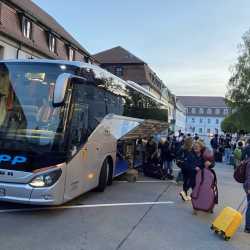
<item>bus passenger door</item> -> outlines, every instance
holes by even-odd
[[[79,195],[84,192],[85,188],[84,176],[86,175],[86,168],[83,155],[83,147],[87,140],[88,130],[87,132],[88,124],[88,105],[75,102],[76,103],[72,104],[69,138],[69,156],[70,160],[67,165],[67,172],[65,194],[65,200],[71,199]]]

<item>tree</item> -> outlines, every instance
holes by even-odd
[[[243,131],[247,133],[250,133],[250,124],[249,120],[250,116],[250,109],[247,107],[243,107],[239,108],[229,116],[225,118],[221,125],[222,130],[226,133],[234,133]]]
[[[230,105],[237,108],[241,107],[245,107],[246,105],[250,105],[250,30],[244,34],[243,38],[243,42],[240,46],[240,54],[238,58],[238,62],[237,63],[233,68],[232,76],[229,81],[228,86],[227,100],[228,100]]]
[[[227,116],[229,117],[225,118],[221,124],[221,128],[224,133],[236,133],[238,130],[236,126],[234,121],[231,116]]]
[[[239,45],[240,50],[240,54],[238,58],[238,62],[234,66],[232,69],[232,76],[229,81],[228,86],[228,91],[226,97],[227,103],[231,106],[233,110],[233,114],[229,118],[224,120],[223,127],[228,129],[232,126],[235,126],[239,132],[239,130],[250,131],[250,88],[250,29],[242,36],[243,42]],[[234,123],[234,125],[231,124]]]

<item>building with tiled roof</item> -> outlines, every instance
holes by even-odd
[[[61,59],[68,60],[91,61],[93,60],[89,52],[64,29],[55,19],[30,0],[0,0],[0,59],[17,59],[38,58]]]
[[[186,116],[187,114],[186,123],[186,132],[191,133],[196,133],[200,135],[217,134],[222,134],[221,127],[221,123],[227,115],[231,112],[230,108],[226,105],[224,97],[197,96],[179,96],[177,97],[182,103],[186,109]]]

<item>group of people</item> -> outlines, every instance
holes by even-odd
[[[173,173],[173,163],[176,159],[178,151],[180,150],[183,144],[184,140],[184,134],[180,134],[179,136],[168,136],[165,140],[161,139],[158,144],[155,142],[153,137],[150,137],[147,142],[145,146],[145,156],[143,162],[143,164],[145,168],[153,166],[160,166],[164,171],[166,178],[170,179],[171,180],[174,178]]]
[[[232,165],[237,166],[237,165],[241,159],[241,153],[247,142],[246,140],[241,138],[240,136],[234,137],[230,134],[226,134],[226,136],[215,134],[213,138],[211,139],[210,143],[215,155],[215,160],[219,162],[224,162],[229,165]]]
[[[197,185],[197,175],[200,174],[201,178],[204,178],[204,170],[210,173],[212,180],[213,178],[211,191],[207,188],[208,192],[212,192],[213,201],[212,202],[214,205],[218,203],[217,178],[214,170],[215,162],[218,152],[224,153],[224,160],[226,163],[230,163],[230,156],[234,155],[236,166],[244,160],[248,161],[246,172],[246,179],[244,186],[247,196],[248,205],[246,213],[246,223],[245,232],[250,233],[250,139],[245,143],[238,141],[236,146],[233,144],[231,135],[227,135],[224,137],[215,135],[211,142],[212,151],[207,148],[203,140],[197,135],[193,137],[189,134],[185,135],[181,133],[177,136],[170,136],[163,140],[162,140],[157,144],[152,136],[148,139],[144,149],[143,165],[145,170],[152,167],[150,166],[157,166],[164,171],[162,174],[166,173],[166,178],[171,180],[174,179],[173,170],[174,161],[180,169],[179,175],[178,175],[176,180],[182,179],[183,183],[183,189],[180,193],[180,196],[184,202],[191,200],[194,208],[194,213],[196,213],[193,200],[198,198],[193,195],[194,192]],[[209,212],[213,212],[213,205],[211,205],[211,209],[200,209]],[[202,180],[201,183],[207,183]],[[205,194],[208,198],[210,196]]]

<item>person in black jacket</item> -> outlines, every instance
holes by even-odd
[[[189,189],[193,189],[195,186],[196,174],[199,170],[204,168],[205,167],[205,163],[203,157],[204,144],[202,142],[198,141],[194,143],[193,148],[191,151],[187,152],[186,153],[183,160],[183,171],[184,179],[183,190],[180,194],[181,198],[185,201],[187,201],[191,200],[191,198],[188,194]]]
[[[193,141],[192,137],[190,137],[185,139],[184,144],[181,148],[177,153],[176,156],[176,162],[177,166],[181,168],[181,172],[183,179],[183,191],[180,192],[180,195],[183,200],[184,201],[188,201],[189,180],[189,173],[187,169],[186,168],[188,159],[189,159],[192,152]]]
[[[219,147],[219,143],[218,134],[215,134],[215,135],[212,139],[210,143],[212,148],[214,152],[215,153],[216,153]]]
[[[157,145],[154,141],[152,136],[151,136],[148,141],[146,145],[146,158],[147,164],[155,164],[157,161],[158,159],[157,152],[158,154],[157,149]]]

